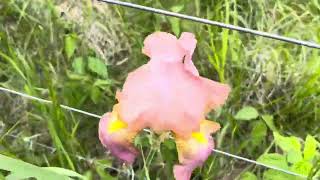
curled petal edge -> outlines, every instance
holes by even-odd
[[[220,124],[207,120],[203,120],[200,125],[200,132],[193,132],[188,139],[176,137],[176,142],[178,151],[179,159],[180,164],[174,165],[174,175],[176,180],[190,180],[193,170],[198,167],[203,165],[203,164],[211,153],[214,146],[213,138],[211,137],[211,133],[213,133],[220,129]]]
[[[138,152],[134,147],[132,143],[133,139],[137,133],[138,132],[130,131],[127,126],[126,122],[125,122],[118,118],[118,116],[116,112],[112,112],[114,113],[106,113],[101,119],[99,123],[99,138],[104,147],[110,150],[111,154],[128,164],[132,164],[139,153]]]

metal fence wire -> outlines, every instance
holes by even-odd
[[[104,3],[105,3],[123,6],[140,10],[153,13],[165,15],[188,20],[200,23],[216,26],[245,33],[248,33],[254,35],[277,40],[282,41],[293,44],[295,44],[312,48],[319,49],[320,49],[320,44],[318,44],[314,42],[305,41],[292,38],[279,35],[261,31],[251,29],[223,23],[206,19],[188,15],[178,13],[150,7],[140,5],[128,2],[124,2],[115,0],[97,0]]]
[[[308,47],[318,49],[320,49],[320,45],[316,43],[292,38],[270,33],[237,26],[232,25],[210,20],[183,14],[168,11],[140,5],[128,2],[124,2],[115,0],[97,0],[104,3],[105,3],[123,6],[153,13],[165,15],[188,20],[201,23],[220,27],[241,32],[263,37],[277,40],[289,43]],[[213,152],[227,156],[233,158],[244,161],[267,168],[273,169],[279,171],[296,176],[307,179],[306,175],[303,175],[284,169],[262,163],[243,157],[226,152],[216,149],[212,149]],[[0,91],[1,91],[21,96],[28,99],[37,101],[46,104],[52,104],[52,101],[33,96],[13,90],[2,87],[0,87]],[[60,105],[61,108],[71,111],[79,113],[100,119],[102,116],[64,105]],[[18,136],[12,135],[6,135],[13,138],[18,138]],[[51,150],[56,148],[46,146],[46,148],[51,149]],[[147,129],[144,129],[144,131],[151,132]],[[86,158],[80,157],[82,159]]]

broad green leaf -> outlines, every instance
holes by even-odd
[[[278,145],[283,151],[287,153],[288,162],[293,163],[295,163],[301,161],[302,159],[301,145],[298,138],[294,137],[295,136],[285,137],[280,135],[279,133],[275,132],[273,133],[276,145]]]
[[[292,150],[292,151],[287,152],[287,161],[291,163],[296,163],[302,160],[303,159],[301,151],[296,151]]]
[[[89,57],[88,60],[88,67],[90,71],[95,73],[104,78],[107,78],[108,76],[107,68],[105,64],[106,63],[103,63],[100,59],[93,57]]]
[[[265,137],[267,133],[267,129],[266,124],[261,121],[259,121],[253,124],[253,128],[251,132],[251,140],[254,146],[256,146],[260,144],[263,140]]]
[[[247,106],[243,107],[240,111],[239,110],[235,116],[235,119],[240,120],[249,120],[256,119],[258,116],[259,115],[258,111],[254,108],[250,106]]]
[[[296,180],[296,177],[292,175],[287,174],[276,170],[268,170],[264,172],[263,176],[263,180]]]
[[[277,145],[283,150],[287,152],[291,150],[300,151],[301,149],[301,145],[298,138],[297,138],[293,136],[289,137],[281,136],[279,133],[275,132],[273,133],[276,145]]]
[[[16,173],[12,173],[8,175],[5,177],[5,180],[16,180],[25,179],[25,176],[21,174]],[[36,178],[34,177],[28,177],[31,178]]]
[[[241,175],[240,180],[258,180],[257,176],[254,174],[250,172],[245,172],[245,173]]]
[[[298,162],[294,164],[293,165],[291,168],[292,171],[302,175],[308,176],[308,174],[309,174],[311,170],[313,165],[308,161],[301,161],[299,162]]]
[[[71,170],[66,169],[58,167],[42,167],[42,169],[46,169],[46,170],[50,171],[63,175],[71,177],[77,177],[82,179],[86,178],[85,177],[78,173]]]
[[[65,40],[65,51],[68,58],[70,58],[74,53],[77,47],[77,38],[76,34],[68,34],[70,35],[66,35]]]
[[[315,138],[309,135],[306,138],[306,139],[304,147],[303,156],[304,154],[304,160],[311,161],[315,157],[316,153],[317,145],[318,143]]]
[[[84,61],[82,57],[78,57],[76,58],[75,58],[72,64],[73,69],[75,73],[80,74],[84,74],[85,72],[85,66]]]
[[[275,153],[270,153],[268,154],[264,154],[259,157],[257,161],[268,165],[273,166],[284,169],[288,169],[289,168],[286,160],[286,157],[283,155]]]
[[[73,175],[71,175],[71,174],[70,170],[62,170],[62,167],[60,171],[60,172],[50,170],[46,168],[40,167],[24,162],[20,160],[8,157],[0,154],[0,169],[12,172],[5,178],[8,179],[20,179],[35,178],[39,180],[54,180],[58,179],[65,180],[70,179],[69,176],[74,176],[76,174],[77,174],[77,177],[82,178],[82,176],[76,173],[74,171]],[[64,173],[60,173],[63,172],[69,172],[68,174]]]
[[[276,130],[277,132],[277,129],[274,124],[273,116],[269,115],[263,115],[261,116],[262,118],[270,129],[275,132]]]

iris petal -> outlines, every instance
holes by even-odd
[[[127,163],[132,163],[138,154],[132,143],[134,137],[142,128],[149,128],[157,133],[169,131],[175,133],[180,164],[175,165],[174,169],[174,173],[177,180],[186,180],[190,178],[193,170],[197,167],[202,165],[207,158],[212,152],[214,145],[211,135],[220,128],[219,124],[210,121],[204,120],[205,116],[208,111],[216,108],[224,103],[229,95],[230,89],[228,85],[219,83],[200,76],[199,73],[192,60],[192,56],[195,49],[197,41],[192,33],[183,32],[179,40],[172,34],[161,32],[157,32],[148,36],[145,40],[142,52],[148,56],[150,60],[147,64],[143,65],[129,74],[121,91],[117,92],[116,97],[119,103],[114,106],[113,112],[105,114],[100,121],[99,126],[99,138],[103,145],[111,151],[111,153]]]
[[[216,131],[220,128],[219,124],[213,122],[211,121],[205,120],[201,122],[201,123],[199,132],[193,132],[190,137],[191,138],[186,138],[176,137],[176,142],[178,151],[179,159],[180,164],[174,166],[174,173],[176,180],[186,180],[190,179],[193,170],[198,167],[201,166],[212,152],[212,150],[214,147],[213,139],[210,134]]]
[[[180,40],[170,34],[162,32],[158,32],[150,35],[145,39],[143,52],[150,57],[150,61],[129,74],[124,84],[122,91],[117,93],[117,98],[119,102],[119,114],[124,121],[128,123],[129,128],[139,130],[148,127],[157,132],[167,131],[171,131],[182,136],[188,136],[193,132],[199,130],[200,120],[205,118],[205,114],[210,110],[223,104],[229,93],[230,89],[228,85],[223,84],[201,77],[192,62],[192,55],[196,46],[196,40],[193,34],[189,33],[182,33]],[[185,61],[182,60],[185,56]]]
[[[138,152],[134,147],[132,143],[133,139],[136,134],[136,132],[134,131],[130,131],[127,127],[127,123],[119,119],[116,112],[112,112],[114,113],[106,113],[102,118],[100,121],[99,126],[99,138],[101,142],[105,147],[109,149],[112,154],[117,157],[121,160],[127,163],[132,164],[138,154]]]

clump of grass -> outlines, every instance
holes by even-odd
[[[77,156],[96,157],[102,156],[104,152],[98,142],[96,128],[98,121],[87,117],[81,117],[62,111],[57,104],[64,103],[101,114],[109,109],[105,102],[113,101],[113,95],[104,93],[110,88],[111,79],[102,79],[97,74],[89,73],[82,75],[72,74],[72,66],[74,58],[81,57],[87,59],[87,57],[100,58],[99,54],[90,45],[89,38],[84,40],[77,39],[79,44],[72,57],[68,57],[65,51],[65,37],[72,32],[80,37],[87,31],[76,31],[75,27],[81,27],[85,30],[85,26],[62,18],[56,8],[56,4],[52,1],[20,1],[4,2],[1,13],[1,50],[0,54],[1,72],[1,85],[37,96],[53,100],[53,107],[33,102],[27,107],[32,107],[23,118],[25,123],[15,126],[13,131],[8,132],[13,125],[11,118],[16,118],[17,112],[9,115],[7,110],[3,121],[6,126],[4,133],[9,133],[19,138],[13,139],[9,136],[5,137],[11,145],[6,146],[6,152],[39,165],[52,165],[85,171],[91,166],[95,169],[93,164],[88,161],[82,162]],[[25,145],[40,143],[45,146],[54,146],[55,150],[52,154],[51,149],[35,146],[29,147]],[[9,100],[5,100],[6,105],[13,110],[17,108]],[[102,27],[108,29],[117,29],[116,24],[109,24]],[[126,39],[121,40],[117,39],[116,42],[120,44],[127,44]],[[26,147],[28,151],[24,151],[15,144],[27,144],[20,147]],[[108,52],[108,56],[116,57],[118,52]],[[98,13],[95,17],[103,17],[104,15]],[[109,37],[104,37],[110,42],[114,42]],[[23,141],[27,138],[33,141]],[[39,156],[39,153],[44,151],[43,155]],[[98,95],[99,102],[95,100]],[[93,107],[96,105],[102,108]],[[82,83],[78,84],[80,79]]]
[[[111,10],[111,8],[95,1],[88,1],[85,3],[80,3],[76,1],[65,1],[57,6],[57,8],[66,21],[70,23],[70,26],[75,26],[74,29],[80,29],[81,37],[85,44],[91,48],[98,56],[104,60],[106,64],[111,65],[119,65],[123,63],[128,60],[127,56],[130,54],[131,50],[128,40],[124,32],[124,26],[119,18],[115,16],[115,12]]]

